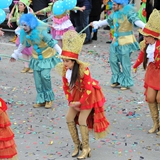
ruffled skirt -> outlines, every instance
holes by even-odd
[[[16,147],[14,139],[14,135],[10,127],[9,128],[10,124],[10,123],[7,113],[3,111],[0,108],[0,160],[18,160],[17,155]]]
[[[155,90],[160,90],[160,82],[159,84],[160,76],[160,68],[157,68],[154,63],[150,63],[147,68],[144,81],[144,86],[146,90],[145,91],[146,101],[147,99],[147,93],[148,87],[149,87]]]
[[[58,54],[56,53],[55,55],[50,58],[46,58],[42,60],[38,60],[38,59],[31,58],[30,62],[29,67],[34,70],[41,71],[43,69],[47,69],[54,68],[57,64],[61,62],[61,60],[62,59],[58,58]]]
[[[69,30],[75,30],[72,23],[69,18],[69,16],[65,16],[60,19],[53,19],[53,23],[51,31],[52,37],[57,40],[61,40],[63,36],[64,33]]]
[[[93,109],[92,110],[90,114],[87,119],[87,125],[89,129],[93,129],[95,136],[96,139],[103,138],[104,138],[109,131],[109,122],[106,118],[104,108],[105,98],[101,90],[93,87],[92,93],[91,93],[86,101],[82,104],[81,105],[81,110]],[[75,88],[72,93],[73,101],[79,101],[82,95],[83,95],[83,91],[79,91],[79,89],[77,88]],[[75,121],[78,125],[78,120],[79,112],[75,119]]]
[[[160,90],[160,69],[157,68],[154,63],[150,63],[147,68],[145,76],[145,81],[144,79],[145,83],[145,88],[149,88],[148,87],[155,89],[153,90]]]

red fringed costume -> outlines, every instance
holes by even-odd
[[[9,118],[6,112],[7,108],[7,106],[5,102],[0,98],[0,160],[17,160],[17,154],[16,147],[14,139],[14,134],[10,128],[11,123],[10,122]]]

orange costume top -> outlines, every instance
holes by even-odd
[[[148,87],[149,87],[155,90],[160,90],[160,85],[159,81],[160,77],[160,69],[159,71],[160,67],[160,40],[157,40],[155,44],[155,49],[154,47],[152,51],[155,52],[153,53],[151,51],[150,55],[149,56],[147,52],[148,62],[149,60],[145,75],[144,84],[145,89],[146,87],[146,92]],[[133,68],[137,68],[143,61],[145,53],[144,50],[147,49],[146,45],[143,40],[140,45],[141,45],[141,49],[140,53],[136,62],[133,66]],[[154,54],[152,56],[151,53]],[[152,58],[149,58],[150,57]]]
[[[77,101],[78,101],[81,103],[80,110],[92,109],[92,111],[89,116],[87,120],[87,124],[88,128],[93,129],[95,134],[96,139],[97,138],[100,138],[105,137],[106,133],[107,132],[108,132],[109,123],[105,116],[104,109],[105,98],[101,90],[101,88],[99,85],[98,81],[94,80],[91,76],[88,67],[87,67],[83,69],[80,69],[80,82],[76,81],[75,85],[70,89],[69,84],[70,83],[68,79],[67,77],[66,79],[66,74],[67,70],[64,69],[63,82],[63,89],[67,98],[68,102]],[[76,124],[77,122],[78,124],[77,118],[79,114],[78,112],[76,119],[75,117]]]

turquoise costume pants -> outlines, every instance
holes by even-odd
[[[130,57],[131,53],[122,54],[120,53],[110,53],[110,55],[109,60],[112,73],[111,83],[113,84],[114,83],[118,82],[123,87],[129,87],[133,86],[133,80],[131,76],[131,62]]]
[[[51,70],[52,69],[43,69],[40,71],[34,70],[34,78],[37,94],[36,99],[36,103],[40,103],[52,101],[54,100],[54,94],[52,89],[51,80],[50,74]]]

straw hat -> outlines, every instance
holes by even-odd
[[[151,14],[148,21],[145,26],[143,30],[141,28],[139,31],[142,35],[146,36],[150,36],[155,38],[160,39],[160,11],[159,11],[156,9],[154,9]]]
[[[75,31],[74,30],[70,30],[68,31],[63,34],[62,43],[62,52],[60,58],[71,59],[75,59],[73,60],[79,61],[78,58],[79,55],[82,49],[83,45],[86,35],[87,34],[79,34]]]
[[[62,43],[62,52],[60,56],[59,57],[59,58],[68,59],[76,60],[80,67],[79,70],[80,68],[80,77],[83,77],[84,71],[89,65],[89,63],[81,62],[83,61],[78,60],[79,55],[82,49],[83,45],[86,35],[87,34],[79,34],[75,31],[74,30],[70,30],[68,31],[63,34]],[[64,65],[61,63],[57,65],[56,69],[60,74],[64,75],[65,72]]]

